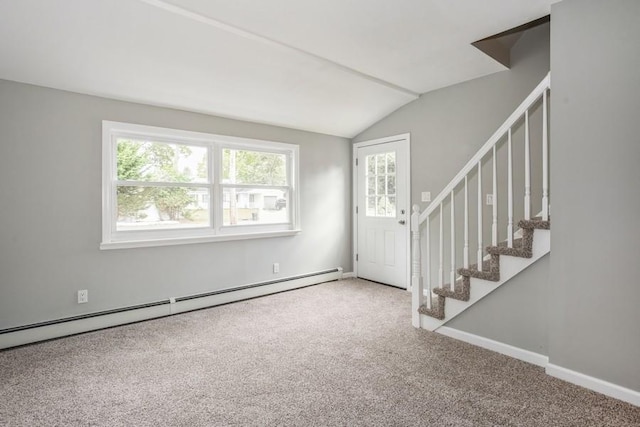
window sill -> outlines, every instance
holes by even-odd
[[[102,242],[100,245],[100,250],[126,249],[130,248],[151,247],[191,244],[220,242],[224,241],[247,240],[252,239],[293,236],[298,234],[302,231],[299,229],[289,230],[263,232],[240,234],[221,234],[213,236],[204,236],[156,239],[148,240],[130,240],[124,241]]]

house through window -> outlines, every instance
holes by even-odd
[[[298,145],[263,141],[104,121],[103,126],[103,247],[127,247],[223,240],[237,238],[258,237],[296,231],[298,211],[297,177]]]

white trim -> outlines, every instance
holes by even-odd
[[[278,237],[294,236],[302,232],[299,228],[295,230],[289,230],[266,232],[259,232],[231,234],[221,234],[206,236],[200,236],[172,238],[141,240],[114,241],[110,242],[103,242],[99,245],[101,250],[108,250],[147,247],[168,246],[188,244],[210,243],[228,241]]]
[[[436,332],[451,338],[455,339],[511,357],[529,363],[545,368],[545,373],[553,377],[631,404],[636,406],[640,406],[640,391],[630,389],[575,371],[550,363],[547,356],[507,344],[449,327],[441,326]]]
[[[266,285],[240,289],[214,295],[179,301],[175,301],[177,297],[171,297],[167,299],[170,303],[92,317],[0,334],[0,349],[7,348],[60,337],[151,319],[232,302],[252,298],[340,279],[342,275],[342,269],[338,267],[338,271],[320,274],[308,273],[312,276],[297,278],[285,278],[284,281]]]
[[[393,90],[415,99],[419,98],[420,94],[398,85],[362,72],[319,55],[265,36],[238,27],[212,18],[191,10],[160,0],[139,0],[150,5],[156,7],[183,17],[247,39],[299,54],[320,63],[324,66],[328,65],[332,67],[357,77]]]
[[[405,180],[407,193],[405,211],[408,219],[411,214],[411,144],[410,133],[402,134],[354,143],[352,150],[352,221],[353,227],[352,234],[353,240],[352,244],[353,250],[352,256],[353,270],[354,277],[358,277],[356,255],[358,252],[358,216],[356,213],[358,190],[358,179],[357,174],[358,170],[356,164],[358,149],[369,146],[395,142],[406,142],[406,169]],[[406,289],[410,291],[411,285],[411,227],[407,225],[406,230]],[[407,221],[408,225],[411,222]]]
[[[640,407],[640,391],[630,389],[590,376],[572,370],[548,363],[545,370],[547,374],[554,377],[571,383],[603,394],[626,402]]]
[[[345,272],[347,273],[343,273],[342,278],[345,279],[352,278],[356,278],[356,276],[355,272]]]
[[[527,350],[497,341],[452,328],[443,326],[437,329],[437,333],[483,348],[520,360],[539,366],[544,367],[548,365],[548,357],[544,355]]]

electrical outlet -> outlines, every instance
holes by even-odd
[[[279,273],[279,263],[274,263],[273,266],[273,273],[276,274],[274,273]]]
[[[88,301],[88,290],[78,290],[77,295],[77,300],[78,304],[87,303]]]
[[[431,192],[422,192],[421,195],[421,201],[424,202],[430,202],[431,200]]]
[[[487,194],[486,197],[486,205],[493,205],[493,194]]]

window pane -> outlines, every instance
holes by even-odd
[[[386,153],[387,169],[387,173],[391,174],[395,174],[395,152],[388,152],[390,153]]]
[[[264,224],[287,223],[290,221],[289,216],[289,199],[287,190],[267,189],[253,188],[255,189],[241,188],[224,188],[223,193],[223,225],[241,225]]]
[[[377,194],[380,195],[384,195],[385,193],[385,186],[386,188],[385,181],[385,176],[378,176],[377,179]]]
[[[206,147],[164,143],[148,141],[117,138],[117,172],[118,180],[125,181],[148,181],[186,183],[191,182],[204,183],[208,182],[207,151]]]
[[[376,180],[375,176],[372,176],[367,178],[367,193],[370,197],[371,196],[376,194]]]
[[[395,195],[395,176],[387,176],[387,194],[390,195]]]
[[[386,216],[386,197],[384,196],[377,196],[377,201],[376,216]]]
[[[385,174],[385,154],[378,154],[376,157],[377,167],[376,172],[377,170],[377,174]]]
[[[367,175],[374,175],[376,170],[375,159],[375,155],[370,155],[366,157],[367,169]]]
[[[367,208],[366,215],[369,216],[375,216],[376,214],[376,197],[368,197],[367,200]]]
[[[386,210],[386,216],[389,217],[395,217],[396,215],[396,201],[395,197],[387,197]]]
[[[287,156],[285,154],[269,153],[253,151],[228,149],[223,149],[223,183],[240,184],[283,185],[288,185],[286,173]]]
[[[116,227],[117,231],[140,230],[173,229],[201,227],[205,227],[210,225],[209,189],[205,188],[137,186],[117,186],[117,211],[118,217]]]

